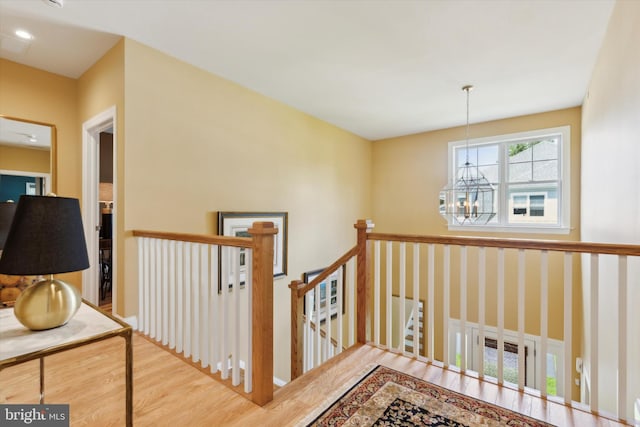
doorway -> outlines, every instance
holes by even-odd
[[[88,253],[91,267],[83,272],[83,298],[111,313],[117,310],[116,261],[117,235],[116,231],[117,195],[116,188],[117,172],[116,162],[117,142],[116,111],[114,106],[83,124],[83,216]]]
[[[114,202],[113,193],[113,128],[109,128],[99,133],[98,138],[99,150],[99,186],[98,190],[99,196],[98,200],[99,218],[99,253],[98,257],[99,277],[99,282],[98,303],[99,307],[108,312],[112,312],[112,294],[113,284],[112,269],[113,263],[112,259],[113,237],[112,229],[113,219],[113,206]]]

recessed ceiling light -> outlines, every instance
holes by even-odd
[[[33,35],[27,31],[25,30],[19,29],[15,31],[16,36],[17,36],[22,39],[27,40],[31,40],[33,39]]]

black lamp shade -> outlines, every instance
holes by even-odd
[[[62,273],[83,270],[89,267],[89,263],[79,203],[78,199],[60,197],[38,196],[30,196],[22,195],[19,200],[0,260],[0,273],[12,275],[44,275]]]
[[[10,202],[0,202],[0,250],[2,250],[4,246],[8,233],[16,208],[16,203]]]

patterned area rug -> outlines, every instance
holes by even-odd
[[[522,426],[539,427],[551,425],[479,400],[468,397],[383,366],[376,366],[357,383],[319,414],[313,414],[305,420],[303,425],[314,426],[443,426],[449,427],[496,426]]]

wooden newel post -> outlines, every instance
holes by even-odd
[[[358,249],[357,256],[357,286],[356,284],[357,294],[356,316],[357,324],[356,329],[357,333],[356,339],[358,343],[366,343],[367,337],[366,338],[368,316],[367,285],[369,282],[368,278],[370,265],[370,253],[367,242],[367,233],[374,228],[374,224],[369,220],[358,220],[354,226],[357,230],[357,245]]]
[[[303,368],[302,358],[303,356],[303,310],[304,298],[300,298],[298,295],[298,289],[304,286],[304,282],[300,280],[293,280],[289,286],[291,290],[291,379],[292,381],[302,374]]]
[[[273,270],[274,248],[274,236],[278,231],[272,222],[255,222],[247,232],[253,237],[253,252],[252,275],[253,279],[252,298],[252,364],[253,368],[252,389],[252,401],[261,406],[273,400]]]

